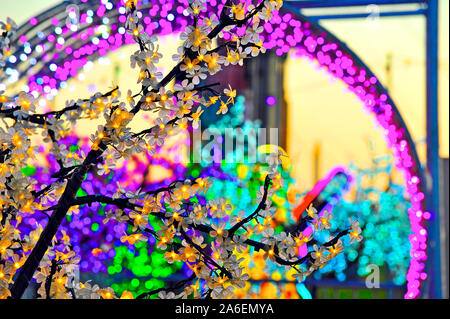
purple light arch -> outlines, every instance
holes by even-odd
[[[378,124],[382,129],[387,145],[392,151],[397,169],[403,173],[407,194],[410,198],[411,206],[408,211],[412,233],[409,238],[411,245],[410,256],[410,265],[407,275],[407,291],[404,297],[409,299],[420,297],[420,285],[427,277],[425,270],[427,239],[426,220],[432,216],[424,210],[424,178],[420,162],[410,135],[400,114],[385,89],[374,75],[354,53],[326,30],[310,22],[303,17],[283,9],[275,14],[270,24],[264,23],[264,46],[268,49],[273,49],[279,56],[294,49],[296,56],[314,59],[334,77],[340,80],[363,102],[363,106],[373,114]],[[19,27],[17,42],[20,46],[6,66],[17,71],[16,78],[28,77],[28,90],[35,95],[41,94],[45,95],[56,94],[58,89],[64,86],[67,80],[77,75],[79,71],[88,61],[92,61],[126,44],[135,43],[119,25],[125,21],[125,14],[122,1],[80,0],[77,4],[80,10],[79,27],[75,32],[66,23],[66,3],[62,3],[31,19],[25,24]],[[141,2],[140,11],[150,16],[143,19],[146,31],[150,34],[164,35],[179,32],[191,22],[183,13],[187,5],[187,0],[150,0]],[[207,10],[215,12],[221,9],[225,0],[209,0]],[[225,39],[229,38],[229,34],[225,33]]]

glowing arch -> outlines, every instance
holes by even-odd
[[[412,205],[408,211],[412,233],[409,239],[411,244],[411,259],[407,277],[407,291],[404,298],[415,298],[419,296],[421,283],[427,276],[425,271],[427,232],[424,225],[430,214],[424,211],[424,176],[412,139],[400,114],[385,89],[374,75],[355,54],[336,38],[324,29],[311,23],[305,18],[283,9],[273,17],[272,24],[264,24],[264,44],[267,49],[274,49],[279,56],[294,48],[299,56],[306,56],[315,60],[331,74],[345,83],[349,90],[355,94],[372,113],[383,130],[387,145],[392,149],[396,167],[403,173],[407,191]],[[69,3],[65,1],[33,18],[27,23],[20,27],[14,42],[19,44],[19,48],[9,59],[6,72],[12,81],[23,78],[28,78],[28,90],[33,94],[55,95],[60,87],[64,87],[67,79],[76,76],[78,70],[88,62],[96,59],[125,44],[134,43],[130,35],[127,35],[121,25],[126,19],[122,1],[94,0],[71,1],[78,6],[80,24],[77,30],[66,23],[68,15],[66,9]],[[146,31],[150,34],[164,35],[180,31],[191,22],[183,13],[187,5],[187,0],[143,0],[139,11],[150,14],[143,19]],[[222,8],[224,0],[209,0],[209,11],[216,12]],[[225,40],[230,34],[224,33]]]

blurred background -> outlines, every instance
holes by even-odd
[[[404,195],[404,178],[395,167],[391,152],[372,116],[362,108],[362,102],[346,89],[346,85],[318,67],[318,63],[290,52],[279,55],[269,49],[267,54],[251,60],[243,67],[230,67],[221,77],[221,82],[230,83],[239,95],[236,112],[231,112],[229,122],[219,123],[214,114],[205,114],[205,125],[278,127],[280,145],[290,157],[288,184],[285,191],[286,202],[280,201],[280,226],[295,222],[292,212],[319,181],[328,178],[328,188],[321,193],[340,194],[339,199],[332,207],[337,227],[354,214],[361,214],[366,242],[346,253],[346,260],[340,259],[301,286],[289,284],[289,278],[273,276],[277,271],[257,262],[248,267],[262,269],[260,277],[254,279],[256,288],[247,288],[246,294],[254,297],[331,298],[403,298],[409,262],[409,241],[408,197]],[[426,1],[290,1],[285,0],[286,8],[329,31],[359,57],[379,80],[395,103],[413,140],[420,161],[425,168],[427,161],[427,43]],[[425,285],[423,297],[448,297],[448,231],[449,71],[449,1],[438,0],[437,57],[437,79],[438,135],[439,146],[434,150],[439,158],[439,188],[431,191],[440,193],[439,228],[430,228],[429,239],[438,238],[438,251],[428,255],[439,259],[440,270],[439,277],[433,284]],[[129,55],[136,50],[136,46],[123,46],[84,64],[59,87],[57,91],[39,104],[43,109],[58,109],[69,99],[83,98],[98,91],[105,92],[115,85],[137,92],[136,72],[129,67]],[[128,282],[126,277],[115,280],[115,290],[155,287],[179,271],[176,267],[167,273],[156,273],[145,266],[157,267],[162,261],[143,252],[148,248],[143,246],[140,253],[118,245],[114,252],[100,261],[106,265],[94,267],[96,261],[86,263],[86,272],[95,272],[99,282],[111,283],[102,275],[123,273],[119,265],[128,259],[128,269],[146,279]],[[11,16],[18,25],[35,23],[32,18],[61,4],[62,13],[69,4],[79,1],[33,0],[18,2],[2,0],[1,21]],[[184,173],[195,176],[207,168],[187,166],[176,172],[166,165],[157,165],[150,161],[154,167],[146,182],[156,185]],[[161,36],[160,45],[164,57],[159,65],[163,73],[173,66],[171,58],[179,43],[177,33]],[[251,164],[232,167],[223,166],[217,169],[251,183],[259,178],[247,172],[257,171]],[[367,289],[364,281],[369,263],[381,266],[381,289]],[[76,136],[86,137],[95,132],[98,123],[87,121],[74,128]],[[11,93],[27,86],[28,77],[22,76],[12,80],[7,89]],[[186,144],[180,139],[161,152],[161,157],[172,158],[177,147],[184,149]],[[353,182],[341,181],[333,173],[337,164],[346,167],[345,174],[352,175]],[[144,116],[135,122],[137,129],[146,127],[153,118]],[[57,30],[58,24],[41,28],[42,39]],[[237,184],[224,180],[222,188],[235,189]],[[106,6],[108,1],[91,1],[94,12],[100,2]],[[137,159],[136,167],[145,162]],[[247,194],[251,203],[253,194]],[[89,246],[89,252],[97,247]]]

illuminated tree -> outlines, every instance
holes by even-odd
[[[146,287],[151,287],[155,285],[159,288],[163,286],[163,279],[169,276],[179,269],[181,265],[170,265],[164,258],[164,252],[154,247],[155,239],[151,236],[148,242],[141,242],[135,245],[119,241],[126,231],[131,231],[133,226],[113,220],[103,223],[106,212],[114,207],[107,204],[93,203],[78,206],[77,210],[71,210],[60,227],[71,239],[72,248],[80,258],[80,278],[88,278],[100,283],[109,285],[121,293],[126,290],[139,294]],[[89,172],[76,196],[85,196],[90,193],[106,196],[112,196],[115,192],[117,183],[129,190],[135,191],[140,188],[144,190],[157,189],[183,177],[186,169],[167,158],[162,157],[160,153],[168,150],[158,149],[156,154],[152,156],[133,155],[119,166],[103,175]],[[25,175],[34,177],[40,184],[51,184],[52,175],[58,173],[58,166],[55,158],[45,147],[41,147],[42,155],[45,159],[46,163],[38,163],[34,166],[28,166],[22,170]],[[41,214],[26,214],[18,228],[23,233],[31,232],[36,224],[45,225],[49,216],[45,212]],[[76,156],[81,156],[80,151],[89,151],[89,140],[69,136],[59,141],[72,149]],[[148,177],[153,167],[162,167],[173,173],[159,182],[153,181]],[[151,227],[156,226],[157,218],[150,215],[148,222]],[[133,281],[129,277],[131,276],[138,278]]]
[[[154,239],[169,263],[181,262],[192,270],[186,278],[173,286],[151,290],[136,296],[124,290],[120,298],[148,298],[157,294],[163,298],[182,297],[233,298],[233,291],[244,286],[248,277],[237,254],[250,247],[263,253],[263,258],[295,270],[295,277],[304,278],[342,252],[342,238],[348,236],[353,240],[362,240],[357,220],[322,244],[317,244],[302,259],[296,256],[296,248],[307,243],[313,238],[302,235],[303,225],[310,224],[317,230],[329,223],[327,216],[318,216],[312,207],[292,232],[275,233],[271,221],[274,217],[273,194],[284,185],[281,172],[285,155],[277,151],[267,156],[267,167],[261,170],[264,182],[257,194],[257,206],[251,211],[236,212],[226,199],[219,197],[199,204],[195,196],[206,193],[213,183],[209,178],[184,179],[150,190],[131,190],[118,183],[111,196],[80,191],[90,175],[104,176],[115,170],[119,163],[141,153],[154,154],[157,147],[163,145],[169,137],[197,125],[204,110],[219,103],[217,114],[225,114],[234,104],[237,92],[230,87],[221,92],[214,89],[217,84],[204,84],[200,81],[219,72],[224,64],[242,65],[243,60],[264,52],[263,42],[259,35],[262,23],[270,23],[273,14],[282,6],[282,0],[266,0],[258,2],[225,0],[217,9],[218,14],[205,16],[207,2],[196,0],[188,2],[185,13],[191,16],[191,23],[179,37],[184,41],[174,56],[175,67],[164,76],[156,69],[161,56],[157,37],[147,35],[140,23],[142,16],[137,7],[137,0],[128,0],[125,4],[127,15],[125,27],[140,48],[130,58],[132,68],[139,67],[138,80],[143,89],[134,94],[129,89],[124,100],[117,86],[106,93],[96,93],[90,98],[69,101],[57,111],[39,113],[35,97],[24,92],[9,97],[1,92],[0,114],[3,120],[0,130],[0,180],[1,240],[0,297],[20,298],[33,277],[39,285],[37,293],[43,298],[116,298],[113,289],[80,282],[75,273],[80,258],[72,248],[70,236],[59,226],[82,205],[110,206],[105,213],[104,223],[113,220],[132,227],[131,231],[121,235],[120,241],[134,245]],[[38,153],[35,139],[40,136],[50,145],[50,152],[57,162],[58,168],[49,182],[43,183],[27,173],[28,164]],[[87,150],[65,145],[63,141],[75,123],[81,119],[101,119],[105,120],[90,137],[91,144]],[[148,128],[138,132],[133,131],[133,120],[138,113],[151,111],[158,114],[156,121]],[[18,231],[25,214],[48,214],[45,225],[37,222],[28,233]],[[10,20],[2,26],[1,58],[8,55],[11,37],[16,27]],[[226,34],[229,39],[215,48],[213,40]],[[173,91],[166,86],[177,78]],[[158,219],[158,226],[149,224],[150,219]]]

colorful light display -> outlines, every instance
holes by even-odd
[[[108,212],[114,206],[97,203],[90,205],[82,205],[69,213],[60,229],[71,238],[73,249],[81,259],[80,266],[81,277],[88,272],[98,279],[104,278],[101,274],[108,274],[106,281],[119,294],[126,290],[138,295],[150,287],[159,288],[164,286],[164,279],[180,269],[181,265],[177,263],[168,264],[160,250],[156,248],[152,248],[155,240],[153,236],[148,242],[141,242],[134,245],[121,241],[121,237],[133,227],[113,220],[105,221]],[[105,177],[101,177],[91,172],[87,174],[85,182],[76,196],[84,196],[88,194],[95,194],[112,196],[116,190],[116,184],[119,183],[128,190],[134,191],[141,187],[150,190],[164,186],[185,176],[186,168],[178,163],[174,163],[157,153],[153,156],[132,157],[129,161],[125,161],[119,168]],[[54,156],[49,154],[43,145],[40,150],[45,158],[45,163],[29,166],[22,171],[28,176],[32,176],[42,183],[49,183],[51,175],[57,172],[54,168],[58,167]],[[89,140],[70,136],[60,142],[73,152],[73,156],[81,156],[81,152],[89,150]],[[20,227],[21,231],[28,232],[35,228],[36,222],[46,225],[47,215],[33,215],[25,215],[24,220]],[[172,173],[168,177],[158,181],[151,181],[148,177],[149,167],[156,168],[160,167]],[[158,229],[155,216],[150,216],[149,221],[153,228]],[[132,280],[126,279],[132,275],[136,278],[143,278],[142,282],[137,279]]]
[[[225,153],[222,163],[215,165],[204,163],[189,163],[187,167],[187,174],[192,178],[211,176],[215,178],[213,185],[206,194],[206,200],[217,198],[220,195],[230,199],[230,203],[238,210],[248,211],[252,209],[257,201],[257,193],[259,189],[264,183],[264,168],[268,164],[254,163],[248,163],[248,149],[255,148],[256,150],[256,145],[250,144],[256,140],[249,139],[245,148],[239,149],[234,149],[229,153]],[[236,134],[236,130],[226,130],[232,128],[241,128],[243,137],[251,132],[257,130],[260,126],[259,121],[244,120],[245,102],[244,96],[240,95],[236,99],[235,103],[228,113],[220,117],[220,119],[209,126],[209,129],[214,129],[223,136],[230,134]],[[277,208],[276,218],[276,222],[280,224],[285,222],[290,218],[289,213],[291,206],[288,199],[293,197],[288,195],[290,187],[294,185],[294,181],[290,174],[292,168],[287,160],[283,165],[282,177],[285,181],[285,185],[277,191],[274,199],[274,203]],[[242,158],[243,160],[238,162],[232,161],[228,163],[224,160],[227,158]],[[204,149],[202,159],[207,158],[208,149]],[[264,147],[259,147],[259,155],[263,156]],[[231,140],[237,137],[235,135],[229,137]],[[200,197],[200,201],[205,200]]]
[[[274,49],[279,56],[295,48],[294,56],[312,58],[332,75],[345,83],[350,91],[354,93],[374,116],[384,135],[388,146],[392,150],[396,168],[403,173],[405,184],[405,194],[410,198],[409,221],[411,226],[410,245],[410,264],[406,278],[408,283],[405,298],[415,298],[419,296],[421,283],[426,277],[425,269],[427,242],[427,231],[424,224],[431,217],[431,213],[424,211],[424,180],[414,146],[403,122],[392,101],[376,77],[341,43],[323,29],[290,12],[283,10],[273,18],[272,24],[265,24],[264,45],[267,49]],[[78,27],[66,23],[64,7],[46,14],[53,14],[50,27],[43,27],[45,14],[30,19],[29,23],[20,27],[16,41],[20,44],[19,49],[10,55],[5,73],[11,83],[28,76],[28,83],[24,89],[36,97],[42,94],[50,99],[57,94],[59,88],[65,87],[69,78],[76,76],[81,68],[89,61],[94,60],[128,43],[133,43],[132,39],[118,23],[123,23],[126,18],[122,2],[81,0],[79,4],[80,14]],[[142,10],[147,10],[150,16],[144,19],[147,33],[163,35],[178,32],[190,23],[183,13],[188,1],[160,0],[143,1]],[[222,1],[210,0],[211,7],[224,5]],[[224,40],[230,39],[230,35],[224,31]]]
[[[225,153],[222,163],[212,166],[206,163],[188,164],[188,176],[194,177],[213,176],[215,181],[206,194],[206,198],[198,197],[199,202],[216,198],[220,196],[225,196],[229,199],[229,203],[237,210],[247,211],[252,210],[257,200],[257,192],[264,183],[263,172],[266,164],[254,163],[247,163],[248,148],[256,147],[250,138],[244,149],[235,149],[229,153]],[[251,280],[244,288],[236,290],[236,297],[241,298],[291,298],[295,299],[300,297],[294,278],[289,277],[290,281],[286,279],[285,272],[273,263],[266,263],[261,252],[250,251],[250,249],[241,255],[246,261],[246,268]],[[294,181],[290,174],[292,168],[287,160],[284,164],[281,173],[285,183],[276,193],[273,197],[274,205],[277,209],[273,223],[277,226],[274,231],[279,233],[286,229],[282,226],[290,220],[291,209],[295,198],[292,188]],[[253,130],[257,130],[260,126],[259,121],[244,120],[245,108],[245,100],[244,96],[239,95],[230,111],[208,127],[214,129],[223,136],[230,132],[228,128],[241,128],[244,136]],[[225,158],[231,158],[242,157],[242,162],[238,163],[226,163]],[[267,148],[260,145],[258,153],[262,156]],[[302,296],[306,296],[303,285],[299,284]],[[207,154],[203,154],[202,158],[207,158]],[[234,135],[227,138],[235,138]]]
[[[352,166],[355,177],[355,186],[354,199],[350,201],[342,199],[334,205],[332,212],[334,216],[332,226],[328,231],[321,234],[325,238],[347,222],[349,217],[357,216],[361,222],[362,233],[365,240],[353,246],[317,272],[314,276],[317,280],[330,272],[334,272],[337,279],[343,281],[349,276],[363,277],[369,274],[368,265],[373,264],[381,267],[385,266],[388,273],[388,280],[399,286],[405,283],[408,269],[410,244],[408,239],[411,234],[411,230],[409,226],[407,211],[410,206],[408,199],[404,196],[404,187],[392,182],[391,177],[393,173],[392,160],[389,156],[374,160],[375,168],[362,169]],[[338,183],[330,183],[326,188],[329,194],[335,193],[334,188],[342,188]],[[384,185],[375,185],[375,180],[385,178]],[[380,159],[387,164],[380,165]],[[326,192],[322,195],[327,197]]]

